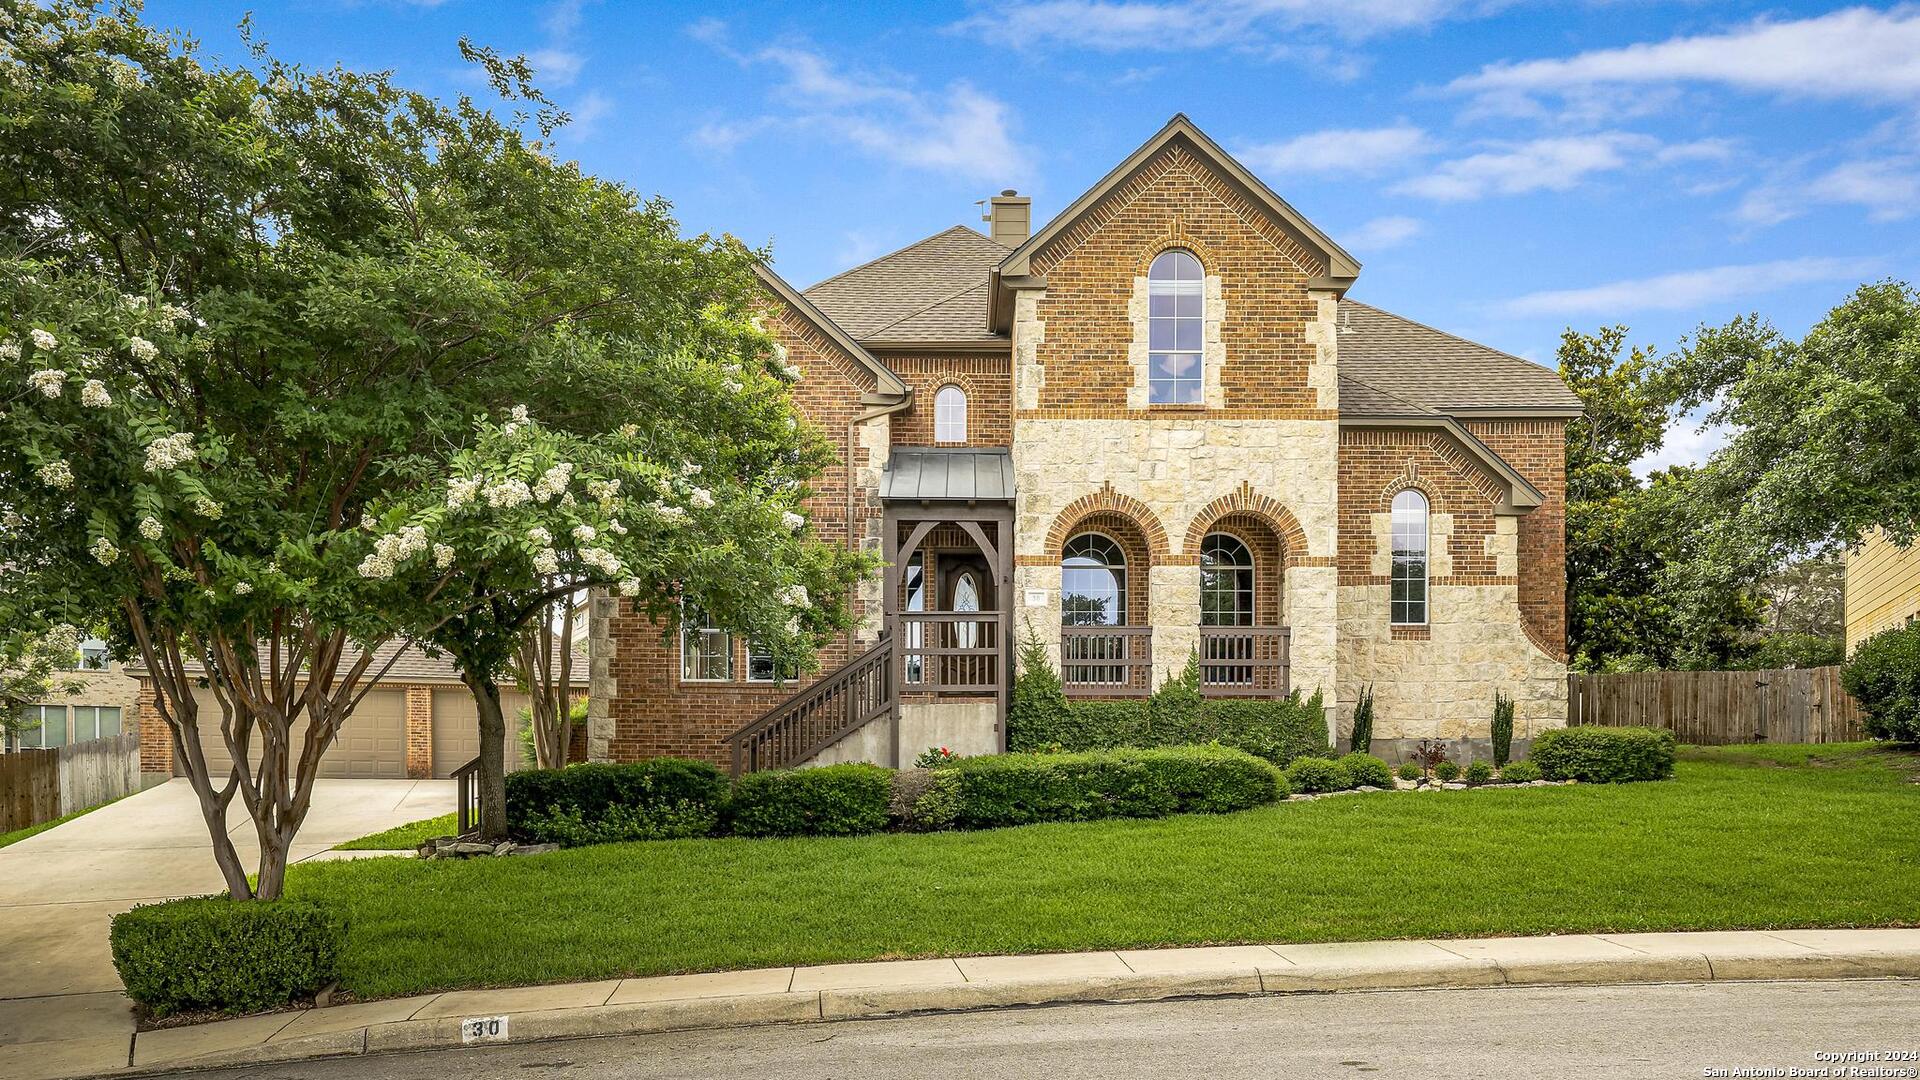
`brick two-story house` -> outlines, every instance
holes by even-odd
[[[679,754],[756,767],[856,758],[901,764],[935,743],[973,754],[1001,749],[1013,655],[1028,632],[1043,638],[1072,696],[1142,696],[1197,651],[1207,695],[1260,697],[1321,690],[1338,731],[1366,685],[1376,693],[1375,748],[1394,758],[1420,738],[1485,741],[1496,690],[1518,699],[1517,737],[1564,722],[1563,428],[1580,404],[1553,371],[1347,298],[1360,264],[1183,117],[1179,116],[1035,233],[1027,199],[1008,192],[990,200],[986,236],[960,225],[798,292],[766,271],[771,327],[802,374],[796,404],[841,450],[808,509],[824,539],[881,553],[889,566],[858,598],[859,629],[827,647],[820,678],[786,686],[750,643],[695,624],[672,636],[606,597],[595,603],[589,755],[603,760]]]

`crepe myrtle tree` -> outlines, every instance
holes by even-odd
[[[83,684],[71,674],[78,664],[80,631],[71,625],[57,625],[41,633],[15,632],[0,638],[0,741],[10,746],[19,735],[35,726],[26,720],[26,710],[34,704],[44,702],[50,697],[77,691]]]
[[[729,237],[682,237],[666,206],[552,160],[537,138],[464,98],[445,105],[370,73],[302,71],[256,50],[250,68],[201,63],[188,39],[141,25],[134,7],[0,1],[0,457],[0,628],[39,633],[59,624],[103,627],[116,654],[139,661],[155,687],[155,713],[197,798],[227,890],[236,898],[279,896],[289,847],[307,812],[322,757],[408,635],[389,599],[396,583],[357,572],[382,535],[361,525],[366,513],[447,481],[451,455],[472,440],[474,419],[526,401],[554,431],[590,435],[635,422],[640,444],[720,457],[733,413],[791,418],[784,394],[736,408],[694,392],[733,358],[755,362],[766,346],[741,327],[760,294],[752,252]],[[499,90],[536,102],[523,65],[471,49]],[[246,806],[260,848],[254,884],[226,826],[233,800]],[[743,476],[778,450],[748,440],[725,472]]]
[[[685,454],[688,448],[656,445],[637,424],[585,438],[546,428],[522,406],[501,420],[478,424],[472,448],[453,455],[447,479],[384,505],[369,519],[370,549],[356,570],[362,578],[392,584],[379,600],[427,645],[448,654],[475,698],[480,728],[481,828],[487,839],[505,838],[505,723],[498,684],[511,675],[528,630],[544,634],[551,605],[589,589],[609,588],[635,609],[674,628],[690,607],[753,639],[787,668],[811,663],[817,641],[849,624],[847,595],[871,566],[869,559],[814,539],[798,506],[814,463],[811,432],[783,421],[747,435],[791,451],[765,455],[777,464],[755,475],[738,475]],[[785,395],[770,372],[729,364],[713,390],[724,397]]]

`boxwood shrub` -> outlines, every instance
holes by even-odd
[[[509,832],[523,840],[575,844],[704,836],[713,833],[728,795],[727,780],[711,763],[671,758],[659,758],[630,764],[578,764],[559,769],[519,771],[505,776]]]
[[[966,759],[949,769],[960,778],[961,803],[956,822],[961,828],[986,828],[1046,822],[1088,820],[1117,817],[1157,817],[1178,811],[1219,812],[1243,809],[1276,801],[1284,790],[1275,769],[1263,761],[1225,747],[1184,747],[1052,754],[1006,754]]]
[[[1284,774],[1292,790],[1304,794],[1316,794],[1346,790],[1355,786],[1347,770],[1334,760],[1322,757],[1303,756],[1295,759],[1285,768]]]
[[[1920,624],[1910,624],[1881,632],[1862,641],[1840,672],[1843,688],[1857,700],[1865,714],[1865,728],[1871,737],[1906,743],[1920,742]]]
[[[726,811],[730,828],[735,835],[756,837],[839,836],[879,832],[888,826],[893,787],[893,770],[865,763],[847,763],[829,766],[757,772],[739,778]]]
[[[1542,778],[1541,768],[1531,760],[1522,760],[1508,763],[1499,770],[1499,777],[1502,782],[1518,784],[1531,782]]]
[[[306,900],[238,901],[221,896],[180,899],[137,907],[113,917],[110,933],[110,953],[129,996],[159,1018],[181,1011],[214,1010],[235,1014],[270,1010],[310,997],[337,980],[345,936],[345,921],[335,912]]]
[[[1528,755],[1547,779],[1560,780],[1572,779],[1588,783],[1610,783],[1665,779],[1672,775],[1675,757],[1675,738],[1671,731],[1639,727],[1579,726],[1545,731],[1536,736]]]
[[[1368,786],[1387,789],[1394,788],[1392,771],[1384,760],[1365,752],[1353,752],[1340,758],[1336,761],[1346,772],[1351,787]]]

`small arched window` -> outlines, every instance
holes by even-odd
[[[1203,539],[1200,555],[1201,587],[1201,623],[1207,626],[1249,626],[1253,624],[1254,565],[1250,551],[1241,540],[1227,533],[1211,533]]]
[[[1114,626],[1126,624],[1126,560],[1118,544],[1107,536],[1096,533],[1084,533],[1069,540],[1063,548],[1061,597],[1063,626]]]
[[[1173,249],[1156,256],[1149,269],[1149,404],[1192,404],[1202,402],[1203,377],[1204,275],[1199,261],[1188,251]]]
[[[941,443],[964,443],[967,439],[967,399],[964,391],[957,385],[948,385],[941,388],[935,396],[934,415],[935,441]]]
[[[1392,564],[1390,594],[1391,622],[1396,625],[1425,625],[1428,620],[1428,501],[1419,491],[1408,489],[1396,494],[1392,504]]]

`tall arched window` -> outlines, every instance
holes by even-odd
[[[1203,539],[1200,555],[1201,590],[1201,623],[1206,626],[1253,626],[1254,566],[1250,551],[1240,539],[1225,533],[1210,533]]]
[[[1204,275],[1199,261],[1189,252],[1177,249],[1166,251],[1155,258],[1149,269],[1149,403],[1154,404],[1189,404],[1202,402],[1203,370]]]
[[[1069,540],[1063,549],[1061,598],[1063,626],[1117,626],[1126,624],[1126,561],[1119,545],[1107,536],[1096,533],[1084,533]]]
[[[1390,603],[1392,623],[1396,625],[1425,625],[1428,619],[1428,501],[1419,491],[1408,489],[1396,494],[1392,504],[1392,565]]]
[[[967,400],[964,391],[957,385],[948,385],[941,388],[935,396],[934,415],[935,441],[941,443],[964,443],[967,439]]]

